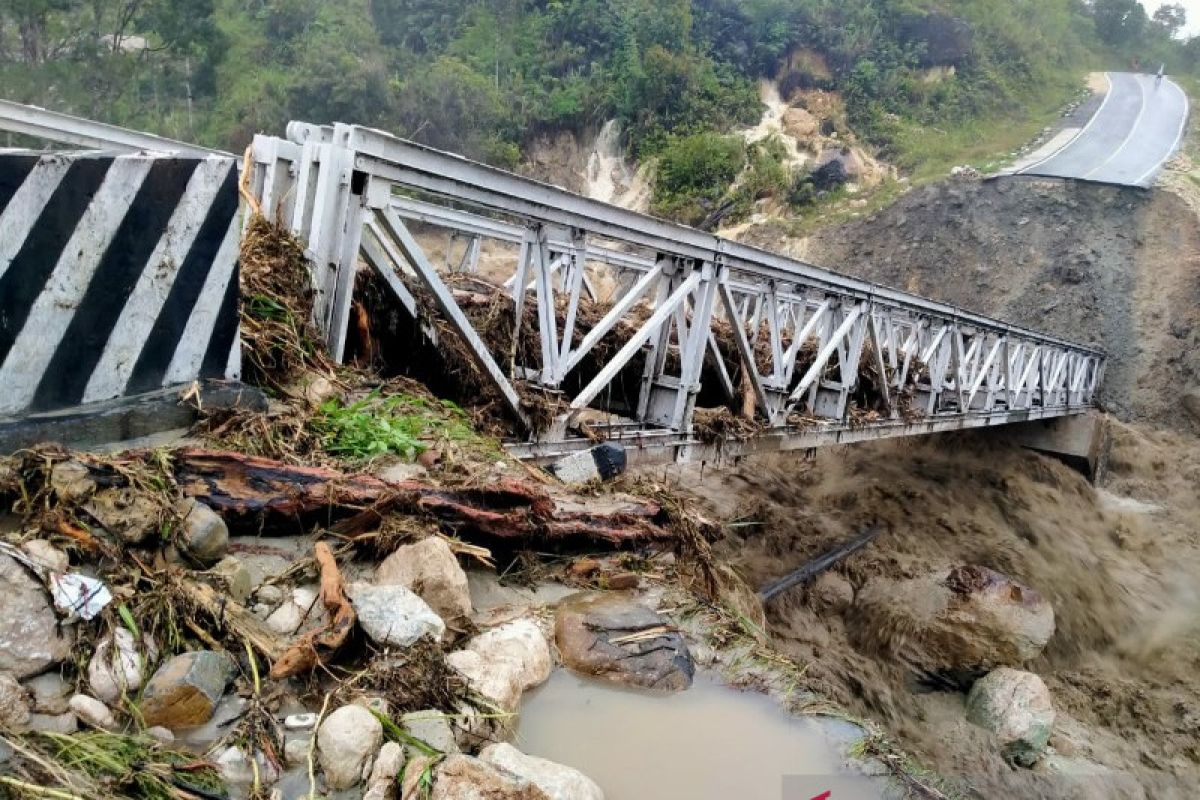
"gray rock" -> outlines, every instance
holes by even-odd
[[[497,743],[484,748],[479,755],[480,760],[506,772],[532,782],[552,800],[603,800],[604,794],[597,784],[578,770],[540,758],[526,755],[508,743]]]
[[[404,586],[396,585],[379,586],[365,583],[352,583],[346,589],[358,617],[358,621],[364,632],[377,644],[404,647],[411,646],[425,636],[439,642],[445,632],[445,624],[421,598]]]
[[[221,560],[227,552],[229,541],[229,534],[227,526],[223,519],[207,506],[191,498],[186,498],[178,502],[175,509],[180,518],[179,543],[186,554],[204,564],[213,564]]]
[[[31,732],[69,734],[75,733],[78,729],[78,720],[74,713],[69,712],[57,715],[45,714],[31,714],[26,725],[27,730]]]
[[[401,585],[416,593],[445,621],[453,624],[468,619],[473,612],[467,576],[445,540],[437,536],[431,536],[413,544],[402,546],[380,564],[376,570],[374,581],[377,585]]]
[[[454,729],[450,719],[442,712],[435,709],[408,713],[402,716],[401,725],[408,734],[442,753],[458,752],[458,745]]]
[[[1056,716],[1049,691],[1040,677],[1031,673],[1001,667],[975,683],[968,697],[967,716],[969,721],[994,733],[1001,744],[1004,758],[1017,766],[1029,767],[1036,763],[1045,749],[1053,731]]]
[[[20,545],[23,552],[38,566],[52,573],[57,573],[61,574],[67,572],[70,566],[69,558],[66,553],[55,547],[43,539],[32,539]]]
[[[15,677],[7,673],[0,673],[0,728],[20,729],[28,723],[31,714],[30,701],[28,694]]]
[[[368,788],[363,800],[394,800],[397,796],[397,780],[405,764],[405,757],[403,749],[396,742],[388,742],[383,745],[375,759],[367,784]]]
[[[625,684],[666,691],[679,691],[690,687],[694,673],[694,665],[685,640],[678,632],[667,630],[668,621],[652,610],[620,594],[581,593],[563,600],[556,612],[555,639],[564,664],[577,672]]]
[[[67,461],[55,465],[51,472],[50,484],[60,502],[69,505],[81,502],[91,496],[97,490],[97,485],[86,466],[77,461]]]
[[[253,589],[252,578],[250,573],[241,560],[233,556],[226,556],[219,561],[210,572],[221,579],[230,598],[239,604],[244,605],[249,597]]]
[[[232,665],[227,655],[211,651],[197,651],[176,656],[162,665],[148,682],[143,693],[140,708],[146,726],[162,726],[174,731],[202,725],[210,719],[231,677]]]
[[[323,721],[317,733],[317,754],[329,788],[337,790],[350,788],[360,783],[369,772],[372,758],[378,751],[382,740],[382,726],[373,714],[361,706],[349,705],[335,710]]]
[[[0,554],[0,584],[4,592],[4,603],[0,605],[0,671],[10,672],[17,680],[35,676],[70,657],[74,636],[71,628],[60,628],[47,591],[26,568],[7,555]]]
[[[623,447],[611,444],[602,444],[588,450],[572,454],[561,459],[549,466],[547,470],[565,483],[578,485],[596,481],[608,481],[624,473],[627,466],[627,457]]]
[[[1200,422],[1200,387],[1192,387],[1183,394],[1182,401],[1183,408],[1196,420]]]
[[[286,764],[290,766],[294,766],[307,763],[308,754],[311,746],[311,737],[307,736],[294,736],[285,739],[284,748],[284,756]]]
[[[450,653],[446,658],[446,662],[466,678],[471,689],[488,698],[507,711],[515,711],[525,691],[546,681],[550,676],[552,663],[549,645],[537,624],[529,619],[520,619],[497,627],[471,639],[462,650]]]
[[[116,719],[106,705],[97,699],[81,694],[77,694],[69,700],[69,707],[79,720],[85,724],[103,731],[114,731],[117,727]]]
[[[48,672],[23,682],[32,699],[32,711],[43,714],[58,715],[66,713],[68,709],[68,701],[74,690],[62,677],[58,672]]]
[[[132,488],[105,488],[96,492],[84,507],[88,514],[98,522],[105,530],[125,543],[134,545],[141,544],[161,530],[161,525],[163,510],[152,496]]]
[[[319,593],[317,587],[304,586],[293,589],[291,596],[266,618],[265,622],[274,631],[289,636],[325,625],[329,619],[324,605],[319,601]]]

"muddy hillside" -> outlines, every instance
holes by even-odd
[[[801,247],[806,256],[817,263],[1079,341],[1099,344],[1111,355],[1105,382],[1105,404],[1121,418],[1199,429],[1196,421],[1181,414],[1181,397],[1199,381],[1200,368],[1200,220],[1184,199],[1167,191],[1152,192],[1054,180],[1020,178],[989,181],[956,180],[918,188],[874,216],[817,233]],[[756,244],[778,248],[780,240],[766,227],[751,235]]]

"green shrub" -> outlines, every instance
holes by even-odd
[[[682,137],[670,137],[660,152],[653,206],[656,213],[693,225],[698,223],[717,206],[746,164],[746,148],[741,138],[710,133],[700,133]]]

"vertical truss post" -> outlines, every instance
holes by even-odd
[[[566,269],[564,275],[564,283],[568,292],[568,304],[561,343],[561,348],[556,361],[554,375],[554,385],[560,384],[565,377],[564,368],[568,358],[573,340],[578,310],[586,274],[586,232],[577,229],[573,231],[570,249],[566,256]]]
[[[538,306],[538,326],[542,356],[542,369],[541,382],[547,386],[555,385],[556,364],[558,355],[556,301],[553,277],[553,268],[544,225],[537,228],[537,241],[533,249],[536,291],[536,298]]]
[[[718,276],[724,267],[712,262],[705,262],[700,267],[700,280],[695,292],[695,300],[691,321],[687,328],[686,341],[681,343],[682,360],[679,384],[671,419],[673,430],[690,430],[696,397],[701,387],[701,377],[711,330],[711,325],[717,292]]]

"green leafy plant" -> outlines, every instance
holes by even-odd
[[[464,442],[478,439],[464,411],[453,403],[404,394],[382,397],[378,390],[348,406],[337,399],[326,401],[309,424],[321,439],[323,449],[332,454],[356,459],[369,459],[391,453],[411,460],[429,447],[430,442],[440,440]]]

